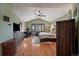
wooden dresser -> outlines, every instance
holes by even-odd
[[[16,41],[13,39],[6,41],[3,43],[2,43],[3,55],[4,56],[11,56],[15,55],[16,51]]]

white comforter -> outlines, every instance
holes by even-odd
[[[50,32],[40,32],[39,35],[40,39],[43,38],[56,38],[56,34],[54,34]]]

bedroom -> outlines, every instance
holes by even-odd
[[[9,4],[1,4],[1,16],[0,14],[1,18],[4,14],[5,15],[11,18],[12,20],[9,22],[4,22],[2,20],[0,21],[3,22],[2,24],[1,22],[0,24],[3,25],[3,23],[5,23],[4,25],[5,27],[3,28],[1,25],[1,28],[2,28],[5,29],[6,28],[11,30],[5,30],[7,31],[0,29],[2,30],[3,34],[4,33],[6,32],[5,37],[6,37],[5,39],[3,35],[1,38],[2,40],[0,42],[1,42],[0,47],[0,52],[1,50],[1,45],[3,46],[2,51],[3,55],[7,55],[10,56],[8,55],[23,56],[48,56],[65,55],[75,55],[72,53],[75,53],[74,46],[73,48],[70,43],[73,43],[69,41],[73,37],[75,37],[70,33],[73,32],[74,34],[74,25],[70,24],[70,22],[74,23],[75,22],[74,19],[76,20],[78,18],[75,16],[73,16],[74,12],[74,10],[77,4],[67,3],[38,3],[34,4],[36,3],[24,3],[26,4],[22,3],[23,4],[19,3],[20,4],[15,3],[11,4],[11,3]],[[9,46],[4,44],[6,44],[6,43],[10,45],[11,45],[11,44],[10,41],[7,40],[12,39],[14,39],[11,42],[14,41],[14,43],[11,43],[14,44],[16,47],[14,51],[12,47],[9,51]],[[59,40],[59,36],[61,36],[61,37]],[[66,48],[68,48],[67,52],[66,49]],[[63,40],[61,40],[62,37]],[[72,47],[70,48],[69,48],[70,46]],[[59,27],[58,24],[60,25]],[[59,29],[60,31],[57,30]],[[7,9],[7,13],[6,11]],[[76,11],[75,13],[77,13]],[[62,23],[60,24],[58,23]],[[64,24],[65,22],[65,26]],[[8,36],[7,34],[8,32]],[[67,38],[68,40],[66,40]],[[5,42],[7,41],[9,42]],[[61,45],[60,43],[61,41]],[[61,50],[62,48],[62,52]],[[8,49],[8,53],[7,51]],[[6,25],[7,24],[9,25]],[[64,33],[66,34],[63,34]]]
[[[32,7],[25,8],[25,10],[24,9],[20,7],[19,9],[22,9],[21,11],[22,14],[21,15],[23,14],[23,15],[27,15],[22,17],[22,18],[26,20],[23,21],[25,21],[23,25],[24,25],[22,29],[23,32],[24,30],[25,36],[26,37],[25,41],[29,43],[29,45],[25,43],[24,42],[23,40],[24,46],[24,47],[28,48],[26,53],[24,53],[24,55],[44,55],[44,49],[46,53],[45,55],[50,55],[48,56],[54,55],[52,56],[56,55],[57,52],[56,47],[57,49],[56,45],[56,41],[57,43],[56,38],[56,23],[57,21],[61,21],[70,19],[74,19],[72,18],[73,14],[72,16],[72,11],[73,7],[71,6],[74,4],[65,4],[61,5],[63,4],[58,4],[57,6],[57,4],[52,6],[51,8],[51,6],[49,7],[48,5],[53,5],[51,4],[43,4],[45,5],[41,4],[36,4]],[[31,40],[26,40],[28,39],[31,39],[29,38],[26,38],[28,37],[32,36],[30,35],[35,36],[31,38],[32,39],[32,44],[29,42]],[[41,44],[45,45],[49,45],[44,48],[40,46],[42,46]],[[23,12],[25,11],[27,10],[26,14],[24,14],[22,12],[23,10]],[[34,47],[36,46],[32,47],[32,45],[33,44],[38,46]],[[20,11],[16,11],[18,12],[16,14],[20,13]],[[20,52],[16,54],[17,55],[19,55],[20,53]],[[68,52],[70,51],[66,51],[65,53],[67,52],[69,54]],[[63,28],[65,27],[61,26],[63,27],[62,30],[63,32]],[[30,5],[31,7],[31,4],[27,4]],[[23,54],[22,52],[21,55],[23,55]],[[65,32],[67,30],[66,28]],[[63,53],[65,52],[60,52]],[[23,18],[24,17],[26,18]],[[49,47],[50,46],[52,47]],[[28,53],[30,54],[27,54]]]

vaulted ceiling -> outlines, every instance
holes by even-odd
[[[60,17],[66,14],[67,12],[68,14],[68,10],[71,9],[72,5],[71,3],[21,3],[23,4],[20,3],[16,4],[18,3],[14,3],[9,5],[13,8],[12,9],[17,16],[24,21],[26,21],[26,22],[31,20],[37,18],[34,14],[34,10],[37,9],[43,8],[41,9],[43,9],[46,16],[47,17],[43,17],[43,19],[50,22],[53,21],[59,17]]]

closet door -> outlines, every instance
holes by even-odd
[[[69,56],[73,54],[73,52],[75,45],[74,46],[75,42],[75,20],[73,19],[69,20],[60,21],[56,22],[56,32],[57,36],[56,34],[57,38],[57,55],[60,56]]]

